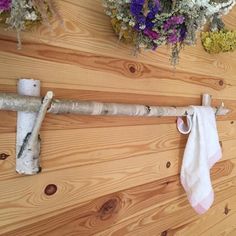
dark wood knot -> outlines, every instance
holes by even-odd
[[[170,168],[171,164],[171,162],[169,160],[166,164],[166,168]]]
[[[5,153],[1,153],[0,156],[0,160],[4,160],[8,158],[10,155],[9,155]]]
[[[231,121],[230,124],[234,124],[234,121]]]
[[[219,85],[222,86],[224,85],[224,81],[223,80],[219,80]]]
[[[129,70],[131,73],[135,73],[136,72],[136,68],[132,65],[129,67]]]
[[[167,236],[168,232],[167,229],[165,232],[164,230],[161,234],[161,236]]]
[[[119,203],[118,199],[114,198],[112,199],[111,199],[107,201],[103,204],[99,210],[99,216],[101,220],[106,220],[113,216],[115,212],[116,213]]]
[[[227,203],[224,210],[224,214],[227,215],[228,215],[231,210],[231,209],[228,208],[228,204]]]
[[[45,194],[49,196],[55,194],[57,191],[57,186],[54,184],[50,184],[48,185],[47,185],[44,191]]]

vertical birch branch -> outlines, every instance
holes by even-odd
[[[37,113],[33,112],[17,112],[17,127],[16,148],[16,171],[21,174],[34,174],[35,172],[39,172],[39,166],[35,169],[30,168],[28,164],[33,161],[22,159],[19,154],[22,147],[22,146],[30,133],[31,133],[34,126],[35,120],[37,116]],[[18,94],[22,95],[33,96],[40,96],[40,82],[39,80],[27,79],[20,79],[18,82]],[[40,144],[38,140],[38,153],[40,149]]]
[[[23,165],[21,166],[25,169],[22,173],[30,175],[38,173],[41,170],[40,165],[40,140],[39,133],[41,126],[46,114],[47,110],[50,105],[53,95],[54,94],[50,91],[49,91],[44,98],[33,127],[32,132],[28,133],[18,154],[17,159],[20,159]]]

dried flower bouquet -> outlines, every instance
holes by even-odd
[[[18,48],[22,47],[21,46],[20,32],[27,29],[31,28],[33,25],[38,24],[42,22],[49,25],[49,19],[51,15],[57,12],[54,2],[51,0],[0,0],[0,22],[6,25],[17,32]]]
[[[111,17],[111,22],[115,31],[119,36],[120,39],[133,44],[135,52],[140,51],[141,48],[154,50],[162,45],[169,45],[172,49],[171,62],[174,66],[178,63],[180,50],[182,49],[184,45],[192,45],[196,43],[196,34],[206,23],[211,21],[216,14],[219,17],[228,13],[231,8],[235,5],[236,0],[103,0],[106,14]]]

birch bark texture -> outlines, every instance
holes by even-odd
[[[154,106],[135,104],[104,103],[93,101],[69,100],[63,100],[53,99],[50,107],[47,112],[49,113],[60,114],[66,113],[67,114],[90,115],[127,116],[145,116],[149,117],[174,116],[181,116],[192,115],[194,111],[191,106],[181,107],[172,107]],[[8,93],[0,93],[0,110],[21,111],[38,112],[40,108],[41,104],[41,98],[25,96]],[[226,115],[230,110],[226,108],[221,105],[221,106],[217,108],[213,108],[217,116],[218,115]],[[205,96],[211,96],[206,94]]]
[[[21,155],[22,149],[34,126],[37,115],[37,112],[29,112],[21,111],[17,113],[17,124],[16,147],[16,171],[20,174],[32,175],[40,172],[40,167],[38,155],[39,158],[40,150],[40,142],[38,139],[36,147],[38,147],[34,151],[34,155]],[[39,97],[40,95],[40,81],[31,79],[19,79],[17,87],[18,93],[20,95]]]

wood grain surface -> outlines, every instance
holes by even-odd
[[[214,185],[215,199],[213,207],[203,216],[198,216],[191,208],[179,181],[180,168],[187,137],[178,133],[175,117],[150,118],[105,117],[66,115],[47,115],[42,127],[42,151],[41,158],[42,172],[35,176],[19,176],[15,171],[16,114],[12,112],[0,111],[0,154],[5,154],[6,159],[0,161],[0,235],[9,236],[49,235],[56,236],[85,236],[90,235],[105,236],[109,235],[122,236],[169,236],[173,235],[184,236],[216,236],[221,235],[234,236],[236,232],[236,76],[236,52],[216,55],[207,54],[200,45],[200,39],[195,47],[186,47],[181,54],[181,60],[176,69],[169,65],[169,48],[162,47],[156,52],[144,52],[136,57],[132,55],[130,46],[119,42],[113,32],[108,18],[104,13],[101,0],[56,0],[60,13],[64,20],[64,27],[52,19],[52,32],[45,26],[40,26],[29,32],[22,33],[23,43],[22,51],[16,49],[15,33],[1,28],[0,33],[0,92],[16,92],[17,79],[24,77],[38,79],[42,81],[42,96],[49,90],[53,90],[56,98],[75,99],[108,102],[135,103],[151,105],[184,106],[201,104],[201,94],[208,93],[213,96],[213,105],[217,107],[222,102],[232,111],[227,116],[217,117],[217,123],[221,145],[223,150],[223,158],[212,168],[211,177]],[[236,8],[223,20],[230,29],[236,29]]]

